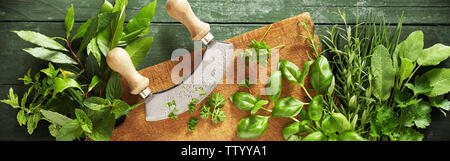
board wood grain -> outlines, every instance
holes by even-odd
[[[228,98],[228,96],[239,91],[249,91],[245,87],[240,87],[236,84],[219,84],[212,93],[219,93],[223,95],[228,99],[223,109],[227,117],[224,122],[217,124],[212,123],[210,119],[200,119],[198,109],[203,101],[196,106],[197,110],[192,115],[187,112],[179,115],[177,120],[168,119],[154,122],[146,122],[144,104],[136,108],[129,114],[124,122],[114,130],[111,140],[156,140],[160,141],[177,140],[204,140],[221,140],[225,141],[234,140],[244,140],[236,136],[237,125],[240,119],[250,116],[249,112],[243,111],[234,106]],[[274,23],[267,35],[265,40],[269,46],[274,47],[280,45],[286,45],[279,52],[280,59],[285,59],[293,62],[301,68],[304,62],[308,61],[307,53],[312,51],[308,41],[303,38],[296,36],[300,34],[307,35],[307,31],[298,26],[299,21],[307,23],[309,30],[313,31],[314,25],[308,12]],[[171,80],[170,73],[175,64],[169,60],[162,63],[138,71],[143,75],[150,79],[150,88],[154,91],[160,91],[171,87],[174,85]],[[269,121],[269,126],[266,132],[260,137],[246,140],[283,140],[281,130],[289,123],[293,122],[292,119],[271,117]],[[259,40],[264,34],[269,26],[265,26],[224,41],[233,43],[235,49],[246,49],[253,39]],[[290,89],[292,84],[283,79],[283,91],[281,97],[292,96],[298,98],[307,103],[306,94],[299,88]],[[123,80],[123,88],[122,99],[127,101],[130,105],[144,100],[128,93],[128,85]],[[186,123],[190,117],[195,117],[199,118],[199,123],[193,132],[189,132]],[[253,95],[258,96],[260,89],[264,85],[259,82],[251,87],[250,91]],[[269,115],[264,111],[257,112],[262,115]],[[227,70],[238,69],[231,66]],[[268,99],[263,96],[262,99]],[[234,58],[236,60],[236,52]],[[317,35],[315,38],[318,41]]]

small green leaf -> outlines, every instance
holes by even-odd
[[[153,38],[154,37],[144,37],[146,38],[139,39],[132,42],[128,45],[125,49],[128,53],[135,67],[138,67],[141,62],[146,56],[152,44]]]
[[[24,110],[20,110],[17,114],[17,120],[19,124],[19,126],[26,125],[28,117]]]
[[[287,80],[292,83],[300,83],[300,77],[301,73],[299,68],[298,67],[298,66],[291,62],[286,60],[280,60],[278,66],[279,69],[282,73],[283,77]]]
[[[74,8],[72,4],[71,6],[67,13],[65,17],[65,23],[66,33],[66,37],[69,38],[70,34],[70,33],[72,30],[74,22]]]
[[[143,28],[148,28],[154,15],[157,2],[156,0],[143,7],[139,12],[138,12],[136,16],[132,18],[126,26],[126,33],[129,33],[140,30]],[[143,35],[147,34],[148,30],[146,32],[142,32],[142,36]]]
[[[425,83],[426,84],[417,84],[417,86],[414,85],[410,83],[406,83],[405,86],[414,92],[415,95],[429,93],[433,89],[430,85]]]
[[[398,54],[400,58],[406,58],[410,60],[412,62],[416,62],[416,61],[420,55],[423,49],[424,44],[423,37],[423,32],[419,30],[419,31],[412,32],[407,38],[406,40],[400,43],[399,48]]]
[[[449,92],[450,90],[450,85],[449,87],[450,81],[450,69],[446,68],[435,68],[431,70],[416,78],[415,83],[416,86],[431,86],[432,90],[429,92],[424,94],[429,97],[433,97],[445,94]]]
[[[85,99],[83,103],[84,105],[90,109],[97,111],[103,110],[105,108],[110,106],[110,102],[106,99],[105,99],[98,97],[90,97],[86,99]]]
[[[68,88],[77,88],[81,90],[82,90],[80,86],[74,79],[68,78],[63,79],[58,77],[56,78],[55,79],[54,90],[53,94],[55,95],[63,91]]]
[[[374,96],[382,101],[384,101],[388,99],[390,95],[390,92],[393,86],[394,86],[395,72],[392,64],[392,60],[387,49],[383,46],[381,45],[376,47],[374,52],[371,58],[371,72],[373,73],[374,77],[374,87],[373,94]]]
[[[91,81],[91,83],[90,83],[88,88],[88,92],[92,90],[97,84],[101,82],[101,79],[96,75],[95,74]]]
[[[239,92],[234,94],[233,94],[229,96],[230,99],[233,105],[234,105],[240,109],[245,111],[249,111],[252,110],[256,102],[256,98],[252,95],[248,93],[243,92]]]
[[[449,100],[444,98],[444,95],[440,95],[442,96],[432,97],[429,98],[432,106],[440,108],[446,111],[449,111],[450,109],[450,102]]]
[[[321,56],[317,58],[311,66],[310,83],[313,88],[317,91],[327,91],[330,86],[332,82],[333,78],[333,74],[329,63],[326,57],[322,55]]]
[[[368,140],[364,138],[357,133],[358,132],[352,131],[347,131],[339,135],[339,141],[366,141]]]
[[[280,98],[276,103],[272,111],[272,116],[275,117],[292,117],[298,115],[302,109],[304,103],[297,99],[293,97],[287,97],[283,98]]]
[[[211,119],[213,123],[217,123],[216,124],[224,121],[226,117],[225,113],[224,112],[224,111],[219,108],[215,108],[212,113],[211,115]]]
[[[215,108],[220,108],[224,106],[226,102],[226,100],[224,96],[218,93],[216,93],[206,99],[207,104],[212,107]]]
[[[205,105],[206,104],[201,104],[200,109],[200,118],[205,119],[209,118],[210,117],[212,113],[210,111],[210,107]]]
[[[122,85],[121,81],[120,76],[119,74],[114,72],[110,77],[107,84],[106,89],[106,98],[107,98],[111,101],[115,99],[119,99],[121,97],[122,91]]]
[[[88,44],[86,48],[87,48],[87,53],[89,56],[92,52],[92,54],[95,58],[97,62],[99,67],[101,67],[102,59],[102,54],[97,44],[97,40],[95,36]]]
[[[60,70],[58,69],[59,70],[55,70],[54,66],[50,63],[49,62],[48,68],[40,70],[42,72],[47,75],[47,76],[51,78],[55,78],[58,74]]]
[[[321,128],[324,133],[328,135],[331,134],[335,134],[336,132],[341,133],[351,128],[351,125],[347,118],[342,114],[340,113],[332,113],[334,114],[324,116],[324,118],[322,121]]]
[[[244,118],[239,121],[237,128],[237,136],[240,138],[245,138],[243,139],[250,138],[255,138],[261,136],[266,130],[268,126],[268,122],[269,116],[251,115],[250,117]]]
[[[413,71],[415,66],[415,64],[413,64],[410,60],[405,58],[401,58],[401,63],[400,68],[398,73],[400,80],[400,82],[402,82],[407,78],[408,78]]]
[[[323,114],[323,105],[322,107],[323,101],[323,96],[321,95],[315,95],[309,104],[308,107],[308,115],[311,120],[315,121],[319,121],[321,118]]]
[[[411,127],[412,125],[416,125],[416,127],[421,128],[425,128],[430,125],[431,121],[431,117],[430,113],[432,109],[431,108],[427,103],[422,102],[420,103],[414,104],[408,107],[407,109],[404,113],[405,117],[406,118],[404,122],[406,127]]]
[[[95,18],[90,18],[92,19],[89,19],[78,27],[78,28],[75,35],[72,38],[72,40],[76,40],[75,39],[84,37],[85,33],[86,33],[87,29],[90,25],[90,24],[93,20]]]
[[[92,120],[94,128],[92,133],[87,133],[87,136],[92,139],[96,141],[109,141],[109,140],[112,135],[112,131],[114,130],[115,124],[115,116],[112,112],[108,111],[101,112],[97,111],[94,111],[94,113],[97,113],[99,117]]]
[[[290,124],[289,124],[285,127],[283,128],[282,133],[285,140],[288,140],[291,136],[296,134],[300,132],[300,127],[299,129],[300,123],[301,122],[294,122]]]
[[[111,111],[115,114],[115,118],[118,118],[122,116],[127,114],[130,108],[130,106],[125,102],[119,99],[114,99],[113,102]]]
[[[404,128],[400,134],[399,141],[422,141],[422,140],[424,136],[419,132],[411,128]]]
[[[301,141],[324,141],[326,140],[326,136],[321,132],[320,131],[316,131],[314,132],[313,132],[304,137]]]
[[[81,127],[83,130],[84,131],[88,133],[92,133],[93,129],[93,125],[92,122],[86,113],[82,110],[78,108],[75,109],[75,114],[77,119],[80,123]]]
[[[14,108],[20,108],[20,107],[18,99],[18,95],[16,94],[14,94],[13,88],[10,88],[9,90],[8,99],[0,100],[0,102],[6,103],[7,104]]]
[[[49,120],[53,123],[57,125],[62,126],[71,121],[73,120],[71,119],[66,116],[56,112],[45,110],[41,109],[40,111],[43,116],[47,119]]]
[[[59,141],[71,141],[79,137],[83,134],[83,130],[78,120],[72,120],[61,127],[61,128],[56,136],[56,140]]]
[[[270,102],[266,100],[258,100],[255,104],[252,110],[251,109],[251,114],[255,114],[261,107],[262,109],[262,106],[267,104]]]
[[[126,0],[116,0],[112,11],[117,13],[114,19],[111,24],[112,25],[111,32],[111,38],[110,49],[112,49],[118,45],[119,41],[122,37],[124,21],[125,21],[125,11],[128,1]]]
[[[237,85],[241,87],[245,87],[249,89],[250,89],[251,84],[249,79],[244,79]]]
[[[42,47],[50,49],[65,51],[69,51],[67,49],[56,41],[44,35],[37,32],[31,31],[11,31],[15,33],[24,40]]]
[[[38,122],[41,120],[41,116],[38,112],[37,114],[33,114],[28,117],[27,122],[27,130],[30,135],[31,135],[37,126]]]
[[[100,12],[102,13],[107,12],[112,12],[113,10],[113,6],[108,0],[104,0],[104,4],[103,2]]]
[[[195,127],[198,123],[198,119],[193,117],[192,117],[188,120],[187,124],[189,132],[190,131],[194,131],[195,129]]]
[[[23,49],[23,50],[36,58],[48,61],[55,63],[64,64],[77,64],[77,62],[68,56],[60,52],[56,51],[49,50],[41,47],[37,47],[35,48],[27,48]]]
[[[313,61],[309,61],[305,62],[302,69],[303,71],[301,73],[299,80],[300,80],[299,84],[303,85],[305,79],[309,72],[311,65],[315,62]]]
[[[269,80],[266,86],[266,94],[267,94],[269,99],[271,102],[275,102],[280,96],[282,91],[282,74],[280,70],[272,72],[269,78]]]
[[[49,128],[49,133],[54,137],[56,137],[58,133],[59,129],[57,125],[53,124],[51,124],[50,126],[49,124],[48,130]]]
[[[442,44],[435,44],[435,45],[431,47],[424,50],[421,53],[418,59],[417,60],[418,64],[422,66],[432,66],[437,65],[441,62],[447,59],[450,55],[450,47]]]

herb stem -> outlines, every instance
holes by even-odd
[[[299,120],[294,117],[288,117],[291,119],[297,122],[301,122]]]
[[[260,40],[261,43],[265,38],[272,26],[272,24],[271,24],[266,31],[263,36]]]
[[[69,42],[67,37],[65,40],[65,41],[69,49],[69,51],[75,58],[78,63],[79,66],[84,69],[84,67],[79,58],[74,52],[71,47],[70,43]]]
[[[305,92],[310,100],[312,100],[312,97],[311,96],[304,86],[305,85],[301,85],[302,88]]]

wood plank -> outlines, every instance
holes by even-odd
[[[303,12],[310,12],[316,23],[340,23],[341,19],[333,12],[337,12],[337,7],[341,7],[343,11],[347,12],[349,24],[355,22],[356,6],[359,6],[359,14],[360,18],[366,16],[366,13],[372,10],[377,17],[385,16],[387,22],[396,23],[403,12],[405,13],[405,23],[422,24],[450,24],[450,11],[450,1],[446,0],[362,0],[343,1],[337,0],[313,1],[300,0],[294,1],[250,0],[220,0],[216,1],[190,0],[192,6],[195,13],[203,20],[209,22],[264,23],[272,23]],[[96,13],[103,2],[103,0],[92,1],[88,0],[79,1],[55,0],[15,0],[3,2],[0,8],[0,21],[63,21],[66,12],[72,3],[75,4],[75,16],[77,21],[85,21]],[[165,4],[166,0],[160,0],[157,5],[156,14],[153,20],[155,22],[177,22],[169,16],[165,10]],[[126,16],[128,21],[132,17],[145,5],[153,0],[134,0],[129,2]]]
[[[46,62],[36,59],[23,51],[22,48],[33,47],[33,45],[21,39],[13,33],[9,32],[12,30],[30,30],[40,32],[52,36],[59,36],[64,34],[64,24],[59,22],[0,22],[0,35],[3,35],[3,39],[0,40],[0,57],[3,57],[0,60],[0,76],[0,84],[22,84],[22,82],[16,79],[24,76],[30,67],[34,72],[48,64]],[[190,35],[185,27],[179,24],[152,24],[149,36],[154,36],[154,41],[150,51],[139,67],[141,69],[170,59],[172,51],[179,48],[184,48],[190,51],[193,51],[193,43],[190,39]],[[402,40],[411,32],[417,30],[423,30],[425,37],[425,47],[429,47],[436,43],[440,43],[450,45],[450,26],[403,26]],[[255,29],[263,26],[263,24],[213,24],[211,28],[214,34],[218,40],[224,40],[232,37]],[[330,25],[317,25],[316,32],[320,35],[325,34],[326,29]],[[79,26],[80,22],[75,25]]]

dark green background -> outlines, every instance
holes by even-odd
[[[393,24],[397,23],[400,16],[404,12],[403,39],[412,31],[423,30],[425,37],[425,47],[429,47],[437,42],[450,46],[450,0],[189,0],[194,11],[200,19],[211,24],[211,29],[217,39],[223,40],[289,17],[297,15],[303,12],[309,12],[316,23],[316,34],[325,34],[326,28],[337,23],[342,24],[341,19],[335,13],[339,7],[347,13],[348,23],[355,23],[357,13],[362,20],[371,10],[376,17],[384,17],[388,22]],[[30,30],[37,31],[52,37],[64,35],[64,16],[72,3],[75,8],[75,28],[95,14],[104,0],[0,0],[0,99],[6,98],[9,88],[13,88],[21,96],[27,88],[17,78],[22,77],[30,67],[34,73],[48,64],[36,59],[21,50],[32,46],[9,31],[14,30]],[[192,50],[193,44],[187,29],[169,16],[165,10],[166,0],[158,0],[156,12],[151,25],[151,30],[149,35],[154,37],[154,42],[148,55],[139,68],[141,69],[169,59],[172,51],[178,48],[184,48]],[[16,118],[17,110],[13,109],[6,104],[0,103],[0,140],[55,140],[48,133],[48,124],[42,120],[33,135],[28,135],[25,127],[19,127]],[[445,117],[437,110],[432,111],[432,123],[426,130],[422,130],[425,134],[425,140],[450,140],[450,119]],[[127,21],[134,16],[141,8],[153,0],[130,0],[126,12]],[[447,61],[440,66],[450,67],[450,61]]]

